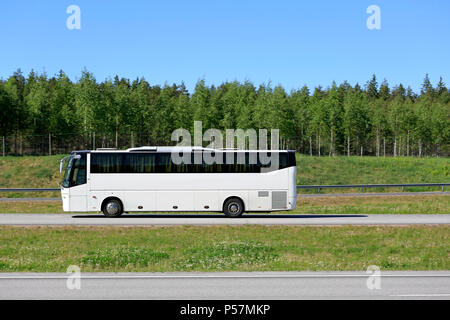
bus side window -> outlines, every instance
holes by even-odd
[[[76,179],[76,185],[81,185],[86,183],[86,170],[85,168],[81,169],[82,168],[78,169],[78,173]]]

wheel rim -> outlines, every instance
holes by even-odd
[[[235,214],[239,212],[239,205],[236,203],[231,203],[228,208],[231,213]]]
[[[109,202],[106,206],[106,210],[108,214],[112,214],[113,215],[118,213],[119,211],[119,207],[117,203],[115,202]]]

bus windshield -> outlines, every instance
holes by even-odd
[[[62,183],[62,187],[67,188],[74,186],[81,185],[86,183],[86,153],[81,155],[74,155],[70,156],[70,159],[64,174],[64,177]]]
[[[68,164],[64,173],[64,175],[62,183],[61,182],[62,187],[67,188],[69,187],[69,183],[70,175],[74,160],[76,160],[72,157],[70,157],[69,161],[68,159]]]

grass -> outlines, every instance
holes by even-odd
[[[419,196],[388,196],[366,197],[326,197],[298,198],[298,206],[296,210],[285,212],[277,212],[272,214],[450,214],[450,195],[421,195]],[[0,213],[63,213],[62,208],[62,203],[59,201],[38,201],[34,202],[26,201],[0,201]]]
[[[64,213],[62,209],[62,201],[0,201],[0,212],[3,213]]]
[[[13,199],[22,198],[61,198],[61,193],[62,192],[59,191],[55,192],[0,192],[0,198],[9,198]]]
[[[23,157],[14,156],[0,157],[0,188],[58,188],[62,177],[59,172],[59,161],[66,155],[54,155],[52,156],[21,156]]]
[[[320,214],[450,214],[450,195],[433,195],[417,196],[387,196],[365,197],[328,197],[306,198],[300,198],[299,207],[295,212],[297,213]]]
[[[52,156],[21,156],[23,157],[14,156],[0,157],[0,188],[58,188],[63,177],[59,172],[59,161],[66,155],[54,155]],[[5,192],[0,194],[1,197],[13,198],[34,197],[60,197],[60,192]]]
[[[377,265],[383,270],[448,270],[450,266],[450,226],[349,226],[327,227],[285,226],[217,226],[125,227],[0,227],[0,272],[65,272],[69,265],[79,265],[83,272],[114,272],[125,271],[148,272],[193,271],[298,271],[365,270],[370,265]]]
[[[354,156],[350,157],[341,156],[337,157],[313,157],[297,155],[298,173],[298,184],[306,185],[373,184],[423,183],[442,183],[450,181],[450,158],[431,158],[389,157],[385,158],[381,157],[358,157]]]
[[[302,185],[339,184],[384,184],[407,183],[442,183],[450,181],[450,158],[420,158],[398,157],[394,158],[345,156],[331,157],[312,157],[301,155],[297,155],[298,170],[297,183]],[[62,177],[59,172],[59,161],[65,155],[55,155],[53,156],[28,156],[18,157],[12,156],[0,157],[0,188],[58,188]],[[0,196],[13,198],[24,197],[56,197],[60,195],[56,192],[46,193],[8,193],[0,193]],[[360,192],[356,189],[326,189],[327,193]],[[438,188],[422,188],[414,187],[407,191],[426,191],[441,190]],[[374,192],[389,191],[397,191],[401,189],[379,189],[369,189]],[[305,193],[313,193],[317,190],[301,190]]]

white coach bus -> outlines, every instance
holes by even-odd
[[[262,211],[291,210],[296,209],[296,171],[295,152],[282,150],[278,151],[211,149],[196,147],[142,147],[125,150],[101,149],[89,151],[73,151],[70,156],[61,160],[61,172],[64,162],[68,161],[61,188],[64,211],[77,212],[103,212],[106,217],[118,217],[124,212],[175,211],[222,211],[227,217],[239,217],[244,212]],[[259,161],[262,152],[269,157],[278,156],[278,166],[274,169],[264,161]],[[206,152],[215,156],[220,156],[224,159],[235,159],[232,163],[225,160],[212,163],[205,161],[203,156]],[[193,160],[175,164],[171,156],[173,152],[177,152]],[[200,162],[193,159],[202,154]]]

